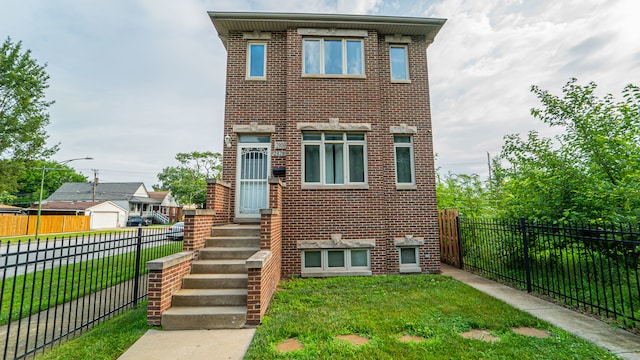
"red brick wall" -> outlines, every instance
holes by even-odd
[[[421,265],[425,272],[439,272],[439,254],[435,192],[435,177],[426,55],[427,44],[422,37],[413,37],[409,47],[410,75],[411,83],[390,83],[388,44],[374,31],[370,31],[364,41],[366,79],[314,78],[302,77],[302,38],[294,28],[284,33],[273,33],[267,45],[267,81],[245,81],[246,43],[241,33],[232,33],[228,40],[227,95],[225,122],[225,134],[232,136],[233,146],[224,150],[224,180],[231,183],[231,205],[234,201],[236,147],[237,136],[231,132],[233,125],[254,123],[275,125],[276,131],[272,136],[272,141],[286,141],[286,157],[272,157],[272,167],[286,167],[286,184],[282,197],[282,276],[300,274],[301,251],[296,248],[297,240],[329,240],[330,234],[341,233],[344,239],[376,239],[376,246],[371,251],[371,265],[373,274],[398,273],[398,250],[393,244],[393,238],[408,235],[425,238],[425,245],[420,249]],[[329,118],[339,118],[340,123],[370,123],[373,129],[367,133],[368,190],[310,190],[301,188],[301,133],[296,127],[299,122],[328,123]],[[417,190],[396,190],[393,139],[388,127],[404,124],[418,127],[418,134],[414,136]]]
[[[216,222],[216,213],[214,210],[206,209],[197,209],[195,210],[184,210],[184,232],[183,251],[195,251],[197,255],[197,251],[205,246],[205,239],[211,235],[212,228]]]
[[[281,203],[282,193],[282,187],[279,181],[269,183],[270,189],[270,200],[271,208],[266,211],[262,211],[261,218],[261,250],[270,251],[271,255],[262,268],[248,268],[247,324],[255,325],[260,323],[269,305],[275,291],[280,280],[281,268],[281,243],[282,237],[280,208],[278,207]]]
[[[215,225],[223,225],[231,222],[231,212],[232,208],[230,205],[230,185],[224,181],[212,179],[208,179],[207,182],[207,186],[206,209],[211,209],[215,211],[215,216],[214,221]]]
[[[173,294],[182,288],[182,279],[190,272],[193,259],[191,258],[169,267],[161,269],[155,269],[149,270],[148,285],[148,294],[147,317],[148,324],[153,325],[161,325],[162,313],[171,307],[171,300]],[[159,259],[155,261],[160,261],[163,259]]]

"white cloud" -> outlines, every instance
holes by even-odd
[[[348,13],[405,16],[443,17],[449,19],[429,49],[431,95],[435,145],[439,164],[460,164],[443,166],[444,170],[486,173],[486,150],[497,155],[505,133],[521,133],[540,127],[528,112],[539,102],[528,90],[534,83],[557,94],[570,77],[578,77],[581,82],[596,81],[603,92],[618,94],[625,84],[640,80],[640,44],[637,40],[637,15],[640,11],[640,2],[635,0],[433,0],[423,1],[401,0],[183,0],[115,0],[102,2],[30,0],[7,2],[0,10],[0,33],[22,41],[40,63],[47,62],[51,78],[48,96],[57,102],[51,109],[50,143],[61,142],[61,150],[55,157],[60,160],[90,155],[96,160],[76,165],[82,169],[98,168],[103,181],[144,181],[148,186],[158,181],[155,175],[165,167],[173,165],[175,153],[199,150],[222,151],[226,54],[206,11],[247,11]]]

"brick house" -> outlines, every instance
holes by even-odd
[[[185,250],[197,250],[204,241],[196,239],[203,223],[202,216],[209,216],[209,224],[236,223],[260,223],[260,251],[247,260],[249,282],[247,323],[259,323],[280,277],[302,276],[379,275],[401,273],[439,273],[440,267],[435,175],[426,50],[444,24],[445,19],[349,15],[209,12],[210,17],[227,52],[227,73],[224,129],[223,180],[210,182],[207,207],[211,212],[190,220],[190,214],[185,214]]]

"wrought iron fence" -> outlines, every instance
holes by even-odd
[[[22,241],[1,245],[0,250],[0,298],[2,302],[0,310],[0,342],[3,359],[14,359],[33,358],[37,354],[87,330],[93,326],[137,304],[147,296],[147,271],[144,265],[146,261],[162,257],[182,250],[182,242],[170,241],[166,236],[166,228],[140,229],[136,231],[116,231],[102,234],[42,239],[38,241]]]
[[[553,298],[569,307],[576,308],[604,317],[632,330],[640,330],[640,226],[631,224],[552,223],[519,221],[514,222],[460,217],[459,222],[459,232],[464,268],[490,278],[502,281],[523,289]]]

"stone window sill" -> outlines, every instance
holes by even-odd
[[[369,184],[360,184],[362,185],[356,184],[334,185],[322,185],[302,184],[300,189],[307,190],[369,190]]]

